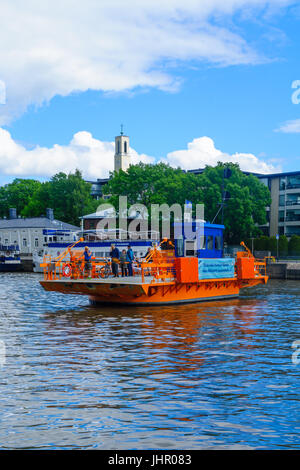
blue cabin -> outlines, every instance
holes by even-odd
[[[191,222],[179,223],[174,223],[174,233],[179,234],[181,229],[181,236],[174,236],[175,248],[175,253],[176,257],[186,257],[191,256],[201,258],[223,258],[223,233],[225,228],[224,225],[219,225],[200,222],[195,220]],[[196,233],[193,239],[192,233]]]

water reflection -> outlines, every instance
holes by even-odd
[[[245,292],[242,298],[235,300],[163,307],[90,307],[84,297],[63,296],[45,292],[39,286],[36,275],[1,275],[2,290],[0,294],[0,340],[5,340],[7,355],[5,366],[0,369],[1,377],[0,386],[2,423],[0,427],[0,446],[4,448],[184,448],[299,448],[299,423],[298,419],[299,399],[297,388],[300,368],[291,363],[291,342],[300,337],[298,319],[300,303],[298,283],[271,282],[266,289],[261,287]]]

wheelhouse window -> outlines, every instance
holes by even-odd
[[[207,249],[209,250],[213,250],[214,245],[213,244],[213,236],[209,235],[208,237],[207,235]]]
[[[199,242],[199,248],[200,250],[204,250],[206,247],[206,236],[202,235],[201,237],[200,235]]]
[[[216,236],[215,239],[215,249],[218,250],[222,250],[222,237],[220,236]]]
[[[182,257],[184,255],[183,246],[183,239],[181,238],[177,240],[177,252],[179,257]]]
[[[186,240],[185,243],[185,255],[188,256],[196,256],[195,243],[195,241],[190,241]]]

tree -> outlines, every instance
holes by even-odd
[[[112,174],[108,183],[103,189],[104,194],[111,194],[109,202],[118,210],[118,196],[127,196],[128,206],[138,203],[146,206],[150,215],[151,211],[151,204],[166,204],[171,205],[178,202],[182,207],[187,199],[196,203],[202,201],[202,191],[200,187],[198,178],[194,174],[183,172],[180,168],[175,169],[164,163],[154,164],[148,164],[140,163],[137,165],[131,165],[126,173],[121,170]]]
[[[289,241],[288,250],[289,255],[294,256],[296,256],[300,254],[300,236],[296,235],[292,235],[292,236]]]
[[[80,170],[76,170],[75,173],[66,174],[61,172],[53,176],[48,182],[42,183],[38,190],[34,194],[32,198],[22,212],[26,216],[39,216],[46,213],[46,208],[53,208],[55,218],[77,226],[79,225],[79,217],[84,214],[95,211],[98,205],[98,201],[94,200],[91,195],[91,185],[83,180]]]
[[[254,246],[255,250],[260,251],[268,251],[269,249],[269,237],[265,236],[263,236],[254,240]]]
[[[11,183],[7,184],[0,188],[0,217],[8,217],[9,213],[9,208],[16,208],[19,215],[23,215],[23,210],[37,190],[42,186],[42,183],[36,180],[32,179],[23,179],[17,178]]]
[[[225,239],[230,243],[238,243],[243,239],[256,236],[261,233],[258,226],[266,223],[266,206],[271,205],[271,199],[269,190],[258,178],[253,175],[245,175],[239,168],[238,164],[224,164],[219,162],[216,167],[207,166],[203,173],[199,175],[200,185],[203,191],[203,201],[205,205],[205,219],[212,221],[222,200],[222,187],[224,182],[224,190],[230,196],[225,206],[224,211]],[[224,168],[230,168],[231,172],[231,176],[227,179],[223,180]],[[219,215],[215,222],[221,222],[221,218]]]
[[[226,229],[225,236],[229,243],[239,243],[243,238],[260,235],[260,231],[257,226],[266,223],[266,208],[271,202],[270,193],[267,187],[252,175],[245,175],[239,168],[238,164],[224,164],[220,163],[215,167],[207,166],[202,174],[196,175],[183,171],[179,168],[175,169],[163,163],[152,165],[141,163],[137,165],[131,165],[127,172],[121,171],[113,173],[108,183],[104,189],[104,193],[111,195],[109,202],[118,208],[118,196],[127,195],[129,205],[137,203],[144,204],[150,213],[150,205],[166,203],[170,206],[175,203],[183,205],[186,200],[192,201],[194,205],[203,203],[205,207],[205,217],[206,221],[212,221],[217,213],[222,196],[223,173],[225,168],[231,168],[231,177],[224,180],[224,189],[230,193],[230,198],[227,202],[224,212],[224,220]],[[215,222],[220,223],[222,219],[219,215]]]
[[[277,256],[277,240],[275,236],[271,236],[270,238],[269,236],[268,247],[268,251],[270,251],[272,255],[273,256]],[[278,242],[278,248],[279,246],[279,240]]]
[[[279,238],[279,252],[280,256],[286,256],[288,253],[288,240],[286,236],[285,235],[281,235]]]

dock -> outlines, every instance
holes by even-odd
[[[280,261],[273,263],[269,263],[267,266],[267,273],[270,279],[283,279],[296,280],[300,280],[300,262],[294,261]]]

